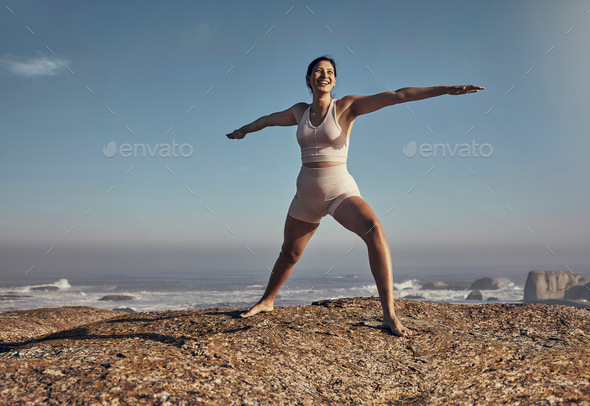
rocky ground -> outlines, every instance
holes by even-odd
[[[506,404],[517,405],[590,404],[590,310],[571,307],[540,304],[505,304],[457,305],[406,300],[397,301],[398,313],[406,325],[416,331],[412,338],[395,338],[380,328],[380,306],[377,298],[352,298],[319,302],[314,305],[278,308],[273,313],[246,319],[238,318],[240,311],[228,309],[127,313],[82,307],[70,307],[1,313],[0,357],[0,404],[77,404],[81,405],[154,404],[220,405],[425,404]]]

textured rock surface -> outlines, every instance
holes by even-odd
[[[125,314],[124,312],[92,308],[90,307],[62,307],[60,308],[45,308],[29,310],[15,311],[7,311],[0,314],[0,349],[5,343],[16,342],[22,342],[34,338],[94,322],[111,318]]]
[[[17,335],[5,338],[0,366],[0,404],[197,404],[201,405],[260,404],[264,405],[403,404],[464,405],[481,404],[573,404],[590,402],[590,312],[584,309],[540,304],[504,304],[458,305],[398,300],[397,309],[402,321],[416,333],[405,339],[393,337],[380,328],[381,309],[377,298],[352,298],[320,302],[315,305],[278,308],[272,313],[241,320],[238,310],[166,311],[125,314],[86,308],[67,308],[67,314],[81,312],[80,325],[86,316],[111,318],[47,335],[40,334],[34,338]],[[19,315],[26,312],[13,312],[12,329],[19,329]],[[27,324],[31,321],[29,313],[22,321]],[[45,314],[41,326],[50,318]]]
[[[136,313],[136,310],[132,309],[134,308],[126,307],[118,307],[113,309],[113,310],[118,311],[122,311],[128,313]]]
[[[524,290],[524,301],[531,302],[554,299],[563,299],[566,290],[574,286],[583,285],[587,283],[585,279],[582,275],[576,274],[570,272],[554,271],[530,271],[527,277]]]
[[[582,300],[555,299],[548,299],[546,300],[534,302],[537,303],[552,305],[557,305],[572,306],[580,308],[589,309],[590,309],[590,303],[586,301]]]
[[[469,290],[495,290],[508,288],[508,284],[503,280],[499,278],[493,278],[485,277],[475,281],[470,285]]]

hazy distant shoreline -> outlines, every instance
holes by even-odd
[[[87,306],[104,309],[129,308],[137,311],[192,310],[214,308],[248,308],[259,299],[267,282],[268,272],[216,272],[171,272],[155,276],[151,273],[134,275],[114,274],[54,279],[34,277],[0,281],[0,302],[4,311],[8,311],[69,306]],[[394,271],[394,284],[396,301],[404,298],[443,303],[519,303],[523,301],[524,285],[528,271],[521,270],[517,272],[509,268],[494,270],[482,268],[441,267],[434,272],[429,270],[409,271]],[[307,305],[318,300],[374,296],[378,293],[369,269],[349,270],[333,270],[329,273],[304,269],[295,271],[281,291],[276,302],[277,306]],[[499,278],[506,282],[508,288],[496,290],[482,290],[482,299],[477,301],[465,300],[472,291],[468,288],[473,282],[484,277]],[[421,290],[422,286],[433,281],[445,282],[453,288],[436,290]],[[132,297],[127,300],[100,300],[106,296],[115,297]]]
[[[96,308],[111,309],[126,307],[139,311],[189,310],[213,308],[232,308],[249,307],[258,300],[264,289],[264,282],[252,283],[247,280],[239,280],[232,284],[215,283],[201,284],[197,281],[192,283],[182,280],[119,280],[103,279],[96,282],[89,281],[75,282],[64,278],[53,282],[3,288],[0,298],[5,308],[12,311],[42,308],[52,308],[64,306],[88,306]],[[294,278],[282,289],[276,302],[277,306],[307,305],[318,300],[371,296],[378,295],[376,287],[370,275],[364,277],[336,275],[330,278]],[[451,281],[452,289],[420,290],[426,282],[415,279],[407,279],[394,284],[396,299],[420,297],[420,300],[447,303],[478,303],[465,300],[471,291],[467,288],[473,280],[464,280],[462,289],[457,288],[458,283]],[[495,303],[514,303],[522,300],[522,287],[507,280],[509,288],[484,292],[483,303],[492,298]]]

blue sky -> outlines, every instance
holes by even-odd
[[[333,55],[339,65],[335,96],[376,93],[408,86],[475,84],[487,87],[482,93],[459,96],[446,96],[394,106],[357,119],[352,133],[348,167],[365,197],[385,226],[397,270],[461,266],[512,267],[516,269],[568,269],[584,273],[589,270],[590,82],[586,71],[590,63],[590,1],[412,2],[331,2],[309,3],[272,1],[140,2],[2,2],[0,13],[0,109],[1,163],[0,276],[87,274],[105,272],[149,272],[239,270],[268,273],[280,248],[286,211],[293,196],[301,158],[293,127],[269,128],[240,140],[227,140],[225,134],[263,115],[312,99],[303,81],[307,64],[321,54]],[[298,267],[305,269],[367,270],[367,255],[358,238],[326,216]],[[403,149],[413,141],[418,146],[488,144],[489,157],[441,156],[404,156]],[[150,147],[155,156],[106,157],[102,149],[110,143]],[[175,144],[184,146],[184,156],[170,157],[165,148]]]

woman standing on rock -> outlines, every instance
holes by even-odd
[[[371,271],[376,283],[383,311],[383,325],[397,336],[408,336],[413,333],[401,323],[394,311],[393,276],[390,249],[380,222],[371,208],[362,197],[354,180],[347,170],[346,164],[351,128],[357,117],[391,105],[448,94],[455,95],[476,92],[484,87],[470,85],[466,86],[409,87],[368,96],[352,95],[337,99],[331,98],[331,92],[335,85],[337,77],[335,60],[324,55],[311,62],[307,69],[306,82],[313,94],[312,104],[300,102],[285,110],[262,117],[226,135],[231,139],[242,139],[249,133],[261,130],[270,126],[297,126],[297,140],[301,148],[302,166],[297,179],[297,191],[289,208],[284,230],[284,241],[279,256],[275,263],[266,289],[262,297],[243,317],[249,317],[262,312],[272,311],[274,300],[282,285],[289,277],[294,266],[301,257],[307,244],[319,226],[321,218],[329,214],[344,227],[360,236],[367,246]]]

